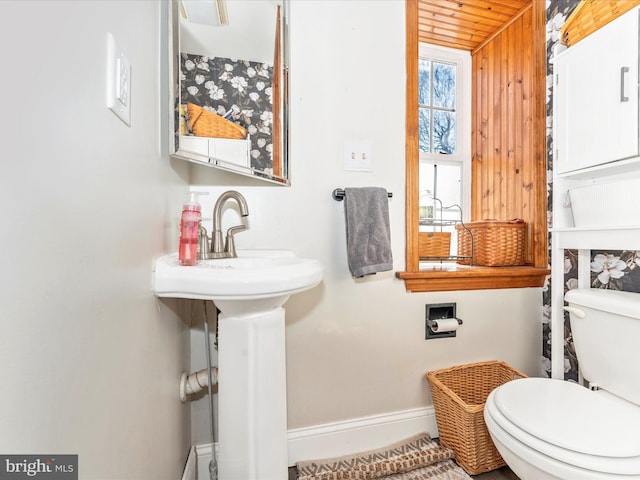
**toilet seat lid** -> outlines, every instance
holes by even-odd
[[[502,415],[522,430],[547,443],[582,454],[613,458],[640,457],[640,442],[637,437],[640,430],[640,407],[604,392],[593,392],[573,382],[540,378],[527,378],[513,381],[503,385],[494,392],[494,404]]]

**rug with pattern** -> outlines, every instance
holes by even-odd
[[[471,480],[464,470],[455,463],[453,451],[440,445],[432,439],[428,433],[421,433],[379,449],[333,458],[297,462],[298,480],[372,480],[377,479],[398,480]]]

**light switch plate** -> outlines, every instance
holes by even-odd
[[[373,167],[371,145],[369,141],[344,140],[344,171],[352,171],[373,172]]]
[[[117,45],[112,34],[108,32],[107,37],[107,105],[109,109],[123,121],[126,125],[130,126],[131,98],[131,66],[129,61]]]

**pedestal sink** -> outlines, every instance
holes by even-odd
[[[185,267],[178,264],[177,254],[166,255],[156,260],[154,273],[155,293],[159,297],[188,298],[210,300],[220,309],[218,337],[219,341],[218,360],[218,441],[219,445],[218,468],[219,480],[286,480],[288,475],[285,341],[284,304],[290,295],[315,287],[322,279],[323,266],[316,260],[299,258],[293,252],[284,250],[239,250],[237,258],[219,259],[200,261],[197,266]]]

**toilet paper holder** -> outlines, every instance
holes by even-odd
[[[456,311],[456,303],[444,303],[442,304],[427,304],[425,315],[425,339],[446,338],[455,337],[457,328],[463,324],[463,319],[457,318]]]

